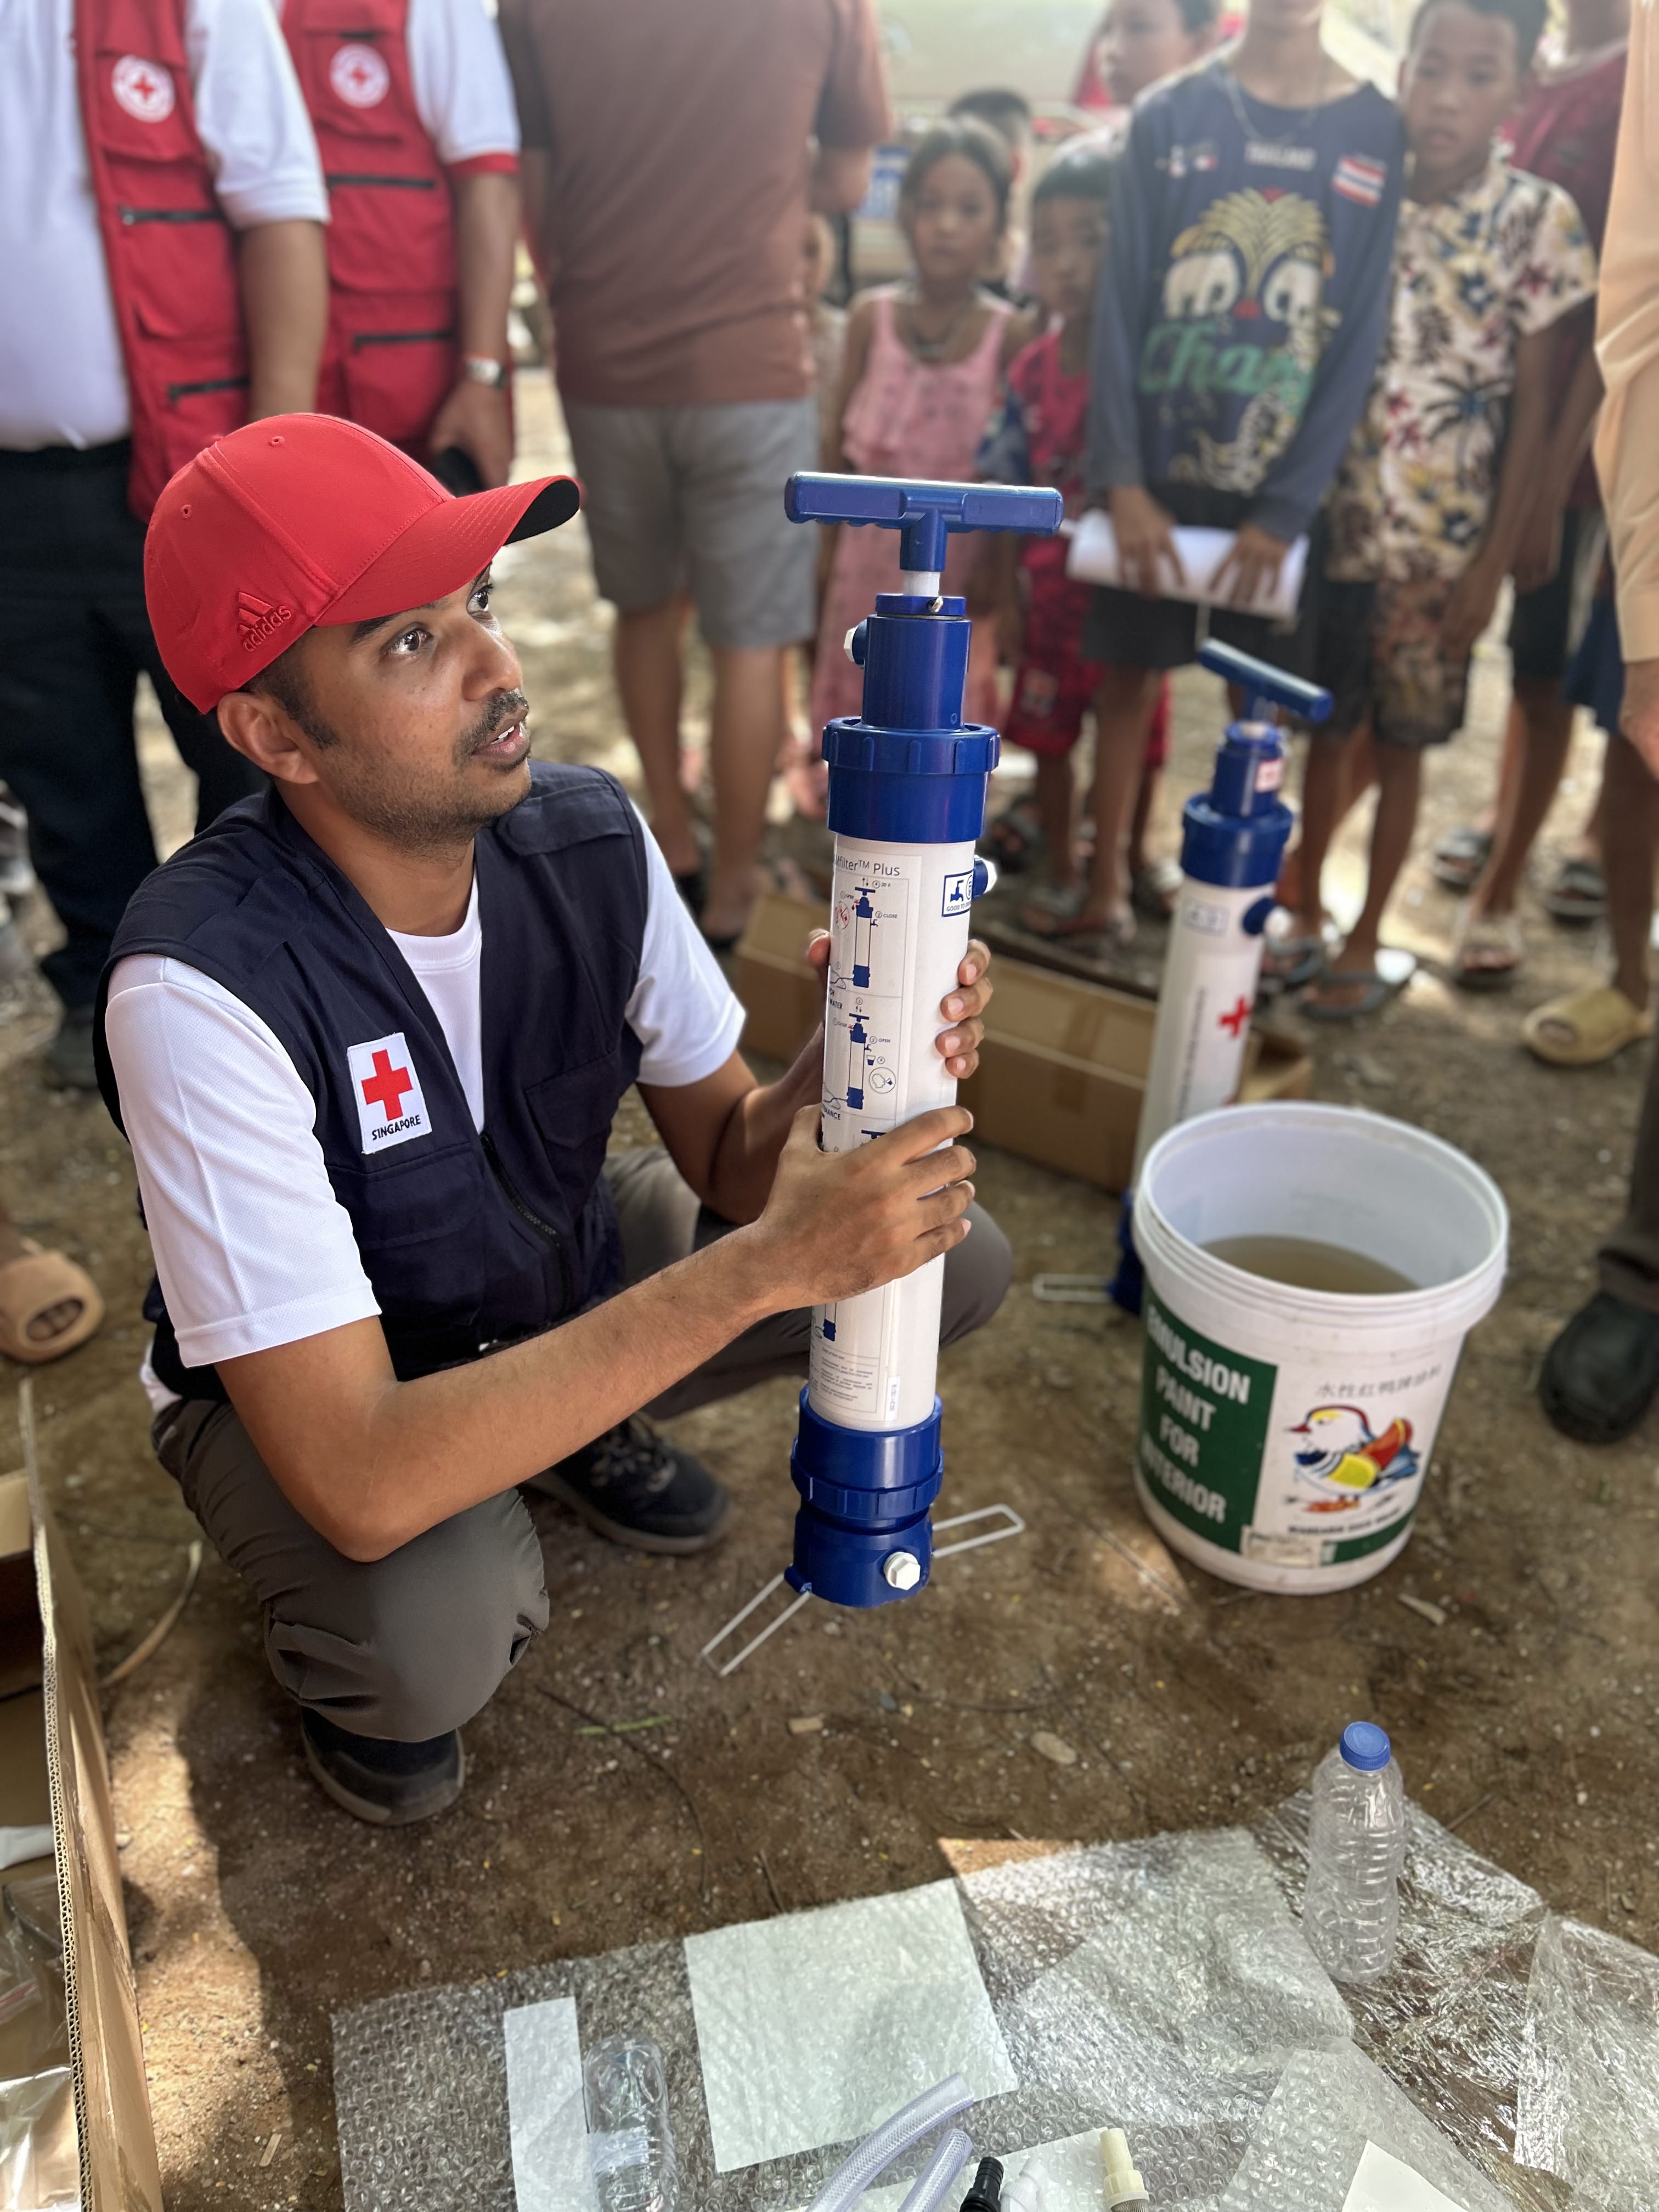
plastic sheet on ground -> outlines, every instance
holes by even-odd
[[[1358,2044],[1437,2128],[1486,2173],[1501,2179],[1510,2202],[1529,2212],[1554,2212],[1560,2197],[1547,2182],[1515,2171],[1516,2098],[1533,1949],[1546,1914],[1542,1900],[1530,1887],[1475,1852],[1415,1804],[1408,1804],[1407,1855],[1401,1887],[1401,1933],[1395,1966],[1382,1983],[1343,1990]],[[1309,1796],[1304,1792],[1283,1803],[1253,1831],[1277,1868],[1287,1901],[1299,1915],[1306,1866]]]
[[[1367,2147],[1374,2145],[1447,2197],[1456,2212],[1511,2212],[1510,2199],[1464,2159],[1388,2076],[1354,2047],[1297,2053],[1289,2061],[1221,2204],[1224,2212],[1346,2212]],[[1409,2198],[1396,2197],[1401,2212],[1407,2212]]]
[[[948,2075],[961,2072],[980,2100],[1009,2093],[1018,2086],[969,1941],[956,1885],[945,1882],[692,1936],[684,1943],[716,2170],[721,2172],[863,2136],[887,2116]]]
[[[583,2049],[612,2033],[648,2033],[665,2052],[684,2203],[701,2212],[792,2212],[808,2204],[862,2129],[958,2064],[988,2093],[961,2121],[979,2154],[1017,2160],[1032,2145],[1061,2173],[1050,2212],[1098,2212],[1096,2130],[1123,2125],[1158,2212],[1253,2212],[1269,2197],[1237,2197],[1259,2156],[1291,2155],[1306,2085],[1345,2086],[1352,2156],[1326,2196],[1280,2195],[1273,2212],[1340,2212],[1369,2141],[1470,2212],[1566,2212],[1572,2183],[1574,2212],[1631,2212],[1656,2203],[1645,2170],[1623,2164],[1658,2142],[1659,1962],[1584,1929],[1549,1933],[1533,1968],[1545,1910],[1537,1896],[1413,1807],[1397,1968],[1374,1988],[1336,1990],[1305,1948],[1297,1918],[1305,1866],[1306,1798],[1291,1801],[1254,1828],[1043,1849],[927,1888],[695,1937],[530,1968],[474,1988],[421,1989],[337,2014],[335,2085],[346,2212],[515,2212],[504,2015],[511,2008],[569,1999]],[[965,2037],[935,2051],[899,1994],[915,1981],[966,2008]],[[857,2027],[889,2051],[893,2071],[858,2074]],[[927,2153],[922,2146],[872,2209],[893,2212]],[[843,2069],[856,2078],[856,2096],[830,2109]],[[1522,2140],[1516,2163],[1516,2094],[1525,2057]]]
[[[1521,2073],[1516,2157],[1530,2166],[1547,2169],[1570,2185],[1583,2212],[1628,2212],[1653,2204],[1659,2195],[1659,1959],[1600,1930],[1551,1915],[1540,1935],[1533,1962]]]
[[[1245,1830],[1168,1835],[1069,1851],[971,1874],[963,1883],[989,1985],[1024,2093],[1021,2101],[1027,2144],[1110,2123],[1127,2130],[1155,2204],[1181,2207],[1224,2189],[1292,2051],[1346,2040],[1352,2027],[1341,1996],[1307,1946],[1267,1859]]]

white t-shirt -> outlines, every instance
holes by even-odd
[[[346,1212],[335,1197],[315,1131],[315,1101],[275,1034],[256,1013],[216,981],[178,959],[143,954],[123,959],[111,981],[106,1028],[158,1275],[185,1365],[204,1365],[307,1337],[378,1313]],[[717,1071],[737,1047],[744,1013],[678,895],[655,842],[647,832],[647,907],[638,980],[626,1016],[642,1048],[640,1080],[665,1088],[690,1085]],[[476,885],[462,928],[447,938],[392,935],[428,998],[447,1042],[476,1127],[483,1121],[479,981],[483,939]],[[171,1401],[146,1375],[157,1407]]]
[[[73,37],[74,0],[0,0],[0,447],[31,450],[52,444],[84,447],[122,438],[131,427],[126,380],[91,180],[77,87]],[[186,58],[198,125],[225,215],[236,228],[288,219],[327,220],[327,204],[316,147],[288,50],[267,0],[185,0]]]
[[[90,177],[72,42],[74,0],[0,0],[0,447],[32,450],[53,444],[84,447],[123,437],[131,425],[125,374]],[[285,219],[327,220],[328,206],[313,131],[271,0],[185,0],[186,52],[196,118],[222,207],[235,228]],[[441,161],[449,165],[519,149],[517,112],[499,33],[485,0],[409,0],[406,40],[416,108]]]

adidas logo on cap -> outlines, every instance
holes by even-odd
[[[293,610],[286,604],[272,605],[245,591],[239,591],[237,598],[237,618],[242,647],[246,651],[254,650],[276,630],[293,618]]]

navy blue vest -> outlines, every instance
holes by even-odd
[[[333,1191],[350,1218],[398,1376],[414,1377],[544,1330],[620,1286],[621,1263],[615,1218],[600,1172],[616,1107],[637,1075],[641,1049],[625,1018],[639,969],[648,898],[640,822],[615,780],[596,769],[533,763],[528,799],[478,835],[475,849],[482,933],[481,1024],[485,1127],[476,1129],[442,1030],[419,983],[357,890],[296,823],[276,791],[237,804],[142,884],[118,929],[98,1007],[96,1045],[101,1091],[118,1125],[122,1117],[102,1022],[109,974],[120,958],[140,952],[174,957],[219,981],[270,1025],[316,1102],[316,1130]],[[404,1113],[408,1066],[350,1067],[351,1048],[402,1036],[430,1126],[376,1151],[374,1131]],[[215,1370],[184,1368],[158,1290],[151,1292],[156,1373],[181,1396],[223,1398]]]

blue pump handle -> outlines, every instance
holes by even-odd
[[[1244,720],[1267,720],[1266,708],[1270,702],[1284,706],[1306,721],[1320,724],[1328,719],[1334,707],[1332,696],[1320,687],[1295,678],[1223,642],[1208,641],[1200,648],[1198,658],[1202,665],[1244,691],[1247,700]]]
[[[799,472],[789,478],[785,493],[785,510],[791,521],[843,522],[902,530],[901,567],[906,573],[937,574],[944,568],[947,535],[976,530],[1010,531],[1033,535],[1053,535],[1063,519],[1064,503],[1060,492],[1046,489],[879,478],[823,472]]]

